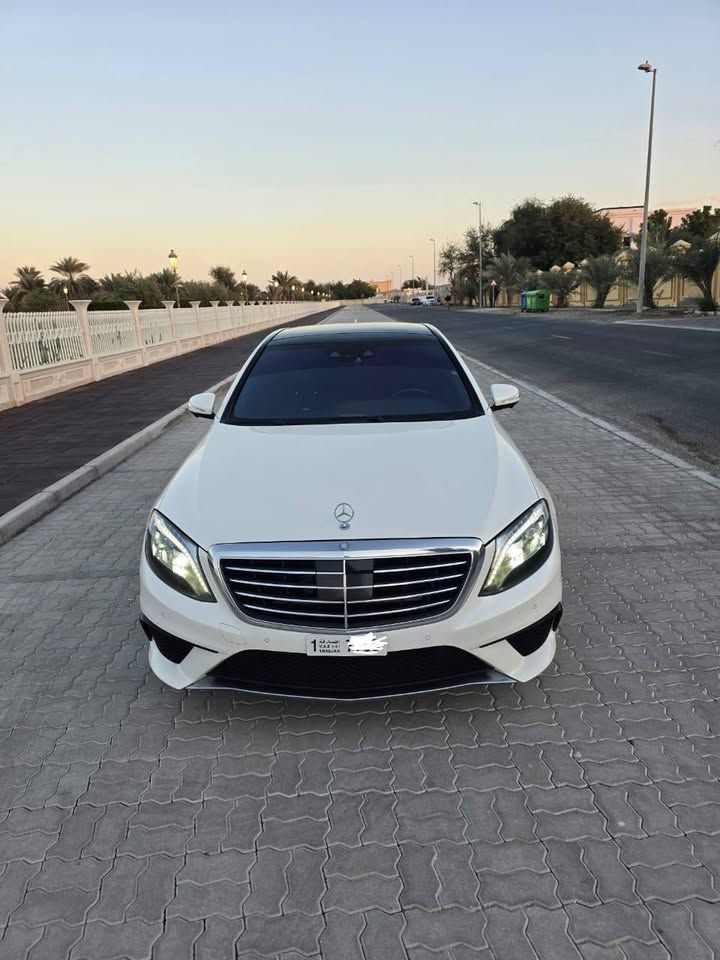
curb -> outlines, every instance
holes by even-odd
[[[88,462],[81,467],[45,488],[27,500],[0,516],[0,545],[5,544],[25,529],[55,509],[61,504],[129,458],[135,453],[156,439],[170,427],[183,418],[187,410],[187,405],[183,404]],[[207,392],[216,392],[230,384],[237,374],[233,373],[218,383],[207,388]]]
[[[501,377],[521,387],[525,390],[596,426],[662,460],[717,489],[720,489],[720,478],[697,468],[692,464],[661,449],[634,435],[615,426],[607,421],[589,414],[556,396],[489,365],[461,351],[462,356],[493,374]]]

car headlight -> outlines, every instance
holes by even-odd
[[[495,593],[511,587],[535,571],[546,558],[552,548],[552,530],[550,514],[546,503],[543,499],[529,509],[494,539],[495,555],[490,569],[482,589],[481,593]]]
[[[154,510],[147,525],[146,542],[146,554],[148,561],[158,576],[168,584],[186,595],[202,601],[215,601],[199,562],[198,546],[160,513]]]

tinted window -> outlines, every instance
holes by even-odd
[[[482,415],[482,409],[471,391],[463,373],[441,343],[432,336],[391,340],[385,338],[353,340],[344,337],[318,341],[270,341],[236,392],[227,421],[238,423],[312,423],[452,419]]]

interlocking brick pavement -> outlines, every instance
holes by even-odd
[[[0,957],[40,959],[267,960],[646,960],[712,958],[720,945],[720,677],[720,510],[717,490],[544,400],[525,395],[518,409],[500,416],[557,499],[564,547],[565,611],[556,663],[537,681],[360,704],[280,700],[225,692],[177,692],[163,688],[146,667],[146,644],[137,624],[137,560],[147,511],[157,493],[202,433],[203,424],[187,420],[0,550]]]

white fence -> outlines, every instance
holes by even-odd
[[[127,301],[127,310],[88,311],[89,300],[72,301],[73,310],[53,313],[2,313],[8,301],[0,296],[0,410],[19,405],[77,386],[102,379],[251,332],[271,327],[342,305],[338,302],[291,302],[259,304],[199,307],[199,302],[177,310],[169,300],[162,309],[139,310],[139,301]]]

